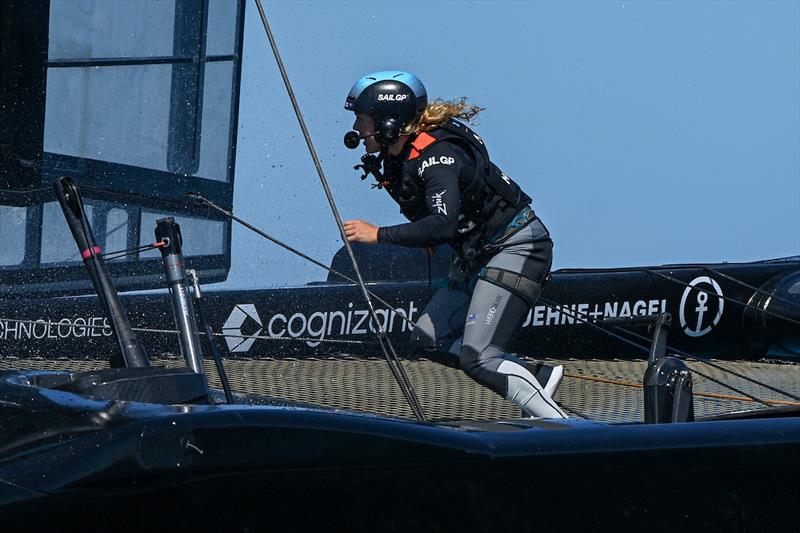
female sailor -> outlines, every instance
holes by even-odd
[[[354,149],[362,139],[368,154],[379,153],[368,168],[399,206],[409,223],[380,227],[356,219],[344,223],[347,240],[371,245],[377,242],[424,248],[447,244],[454,250],[449,287],[439,289],[426,307],[412,334],[414,343],[426,349],[448,351],[459,357],[460,367],[473,379],[520,406],[531,417],[561,418],[566,416],[552,398],[564,372],[562,366],[530,365],[511,355],[507,350],[540,292],[551,266],[553,244],[547,230],[530,207],[531,198],[491,161],[482,139],[459,120],[468,122],[482,110],[464,100],[428,102],[425,87],[415,75],[399,71],[370,73],[353,84],[344,107],[357,115],[352,132],[345,137],[345,144]]]

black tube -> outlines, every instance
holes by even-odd
[[[56,195],[98,296],[99,301],[110,320],[111,326],[119,345],[120,354],[111,354],[110,359],[110,367],[146,367],[150,366],[146,353],[133,331],[127,314],[121,302],[102,258],[101,253],[85,214],[82,198],[76,185],[69,177],[62,177],[53,183]]]
[[[207,319],[203,304],[200,297],[199,291],[195,290],[196,307],[199,318],[205,332],[216,367],[222,384],[226,399],[228,404],[235,404],[234,400],[225,369],[211,328]]]

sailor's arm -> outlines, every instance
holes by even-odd
[[[456,234],[460,209],[459,173],[460,165],[457,158],[453,157],[450,150],[442,149],[426,155],[426,161],[435,162],[422,168],[422,177],[425,187],[425,199],[428,215],[414,222],[378,228],[377,241],[407,246],[422,247],[436,246],[452,240]]]

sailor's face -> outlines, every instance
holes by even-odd
[[[353,125],[353,129],[359,133],[359,137],[363,139],[366,150],[369,153],[375,153],[380,151],[380,147],[374,137],[375,129],[375,123],[371,116],[362,113],[356,113],[356,119]]]

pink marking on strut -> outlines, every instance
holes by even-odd
[[[91,257],[95,255],[99,255],[102,249],[98,246],[94,246],[94,247],[81,251],[81,255],[84,260],[88,260]]]

